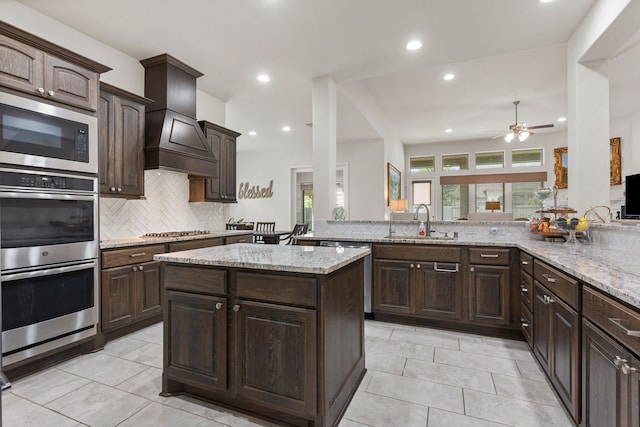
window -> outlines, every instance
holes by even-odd
[[[535,191],[543,187],[543,182],[516,182],[512,184],[512,210],[514,218],[528,218],[536,216],[536,211],[541,209],[542,205],[542,200],[534,195]]]
[[[488,201],[500,201],[500,211],[504,211],[504,183],[490,183],[488,184],[476,184],[476,212],[491,212],[485,208],[485,203]]]
[[[414,157],[410,158],[410,172],[431,172],[435,171],[435,156],[427,156],[423,157]]]
[[[504,154],[503,150],[498,152],[492,152],[476,153],[475,156],[476,165],[476,169],[499,168],[504,168]]]
[[[431,181],[412,181],[412,204],[414,207],[422,204],[431,205]]]
[[[451,184],[449,185],[442,185],[442,220],[455,220],[464,217],[468,217],[469,207],[469,184]]]
[[[515,167],[538,166],[543,166],[543,151],[542,147],[537,149],[532,149],[512,150],[512,166]]]
[[[442,155],[443,167],[442,171],[467,170],[468,168],[468,154],[457,154],[453,155]]]

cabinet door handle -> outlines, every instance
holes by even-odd
[[[471,267],[470,270],[472,272],[476,271],[475,270],[475,267]]]
[[[547,295],[544,295],[543,298],[543,302],[546,306],[547,305],[551,303],[555,302],[555,300]]]
[[[45,93],[45,89],[43,87],[39,87],[37,90],[38,93],[43,94]]]
[[[621,371],[622,369],[623,374],[628,375],[633,372],[637,372],[637,368],[629,366],[626,362],[622,366]]]
[[[110,191],[113,192],[115,192],[116,188],[115,190],[115,187],[110,187]]]
[[[218,311],[219,310],[222,308],[223,304],[221,302],[217,302],[219,303],[216,303],[215,307]]]
[[[240,308],[240,305],[236,304],[233,307],[233,311],[236,312],[238,312]]]
[[[418,263],[416,266],[417,269],[420,269],[421,267],[420,263],[419,265]]]
[[[48,93],[49,96],[53,97],[55,93],[54,92],[53,90],[49,90]]]
[[[519,286],[521,287],[521,291],[526,293],[527,292],[530,290],[525,286],[523,285]]]
[[[482,258],[498,258],[499,256],[499,254],[487,254],[481,253],[480,256]]]
[[[129,257],[132,258],[144,256],[147,254],[144,252],[140,252],[142,253],[137,253],[129,254]]]
[[[120,188],[119,186],[117,189],[118,192],[121,192],[122,190],[121,186]]]
[[[529,263],[528,261],[522,260],[521,259],[521,264],[524,265],[528,265]]]
[[[542,278],[543,276],[547,281],[551,283],[555,283],[556,281],[556,279],[552,277],[551,277],[547,274],[542,274]]]
[[[623,319],[617,318],[609,318],[610,323],[611,322],[620,329],[628,336],[636,337],[640,337],[640,331],[636,330],[630,330],[628,329],[624,326],[622,324]]]
[[[135,266],[133,266],[132,269],[132,271],[137,271],[137,267]]]
[[[459,269],[459,265],[460,264],[456,263],[454,268],[449,269],[445,268],[441,268],[439,267],[437,262],[435,262],[434,265],[434,271],[445,272],[451,272],[453,273],[458,272]]]
[[[138,269],[141,271],[143,270],[143,266],[141,265],[137,267],[139,268]]]
[[[413,269],[414,268],[414,264],[410,264],[410,268]]]
[[[616,366],[620,366],[627,363],[627,359],[624,359],[617,355],[616,355],[614,360],[613,362]]]

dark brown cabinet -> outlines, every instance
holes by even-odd
[[[580,423],[581,413],[580,399],[581,381],[581,328],[579,312],[581,299],[582,285],[574,278],[539,260],[533,259],[533,290],[531,307],[533,312],[533,348],[534,354],[549,378],[561,400],[576,423]]]
[[[109,332],[122,327],[144,322],[146,319],[159,320],[162,312],[160,286],[161,286],[160,263],[153,261],[153,255],[165,252],[164,245],[148,245],[150,246],[124,249],[108,250],[102,252],[101,305],[101,316],[102,332]]]
[[[530,255],[520,251],[520,291],[521,309],[520,324],[521,330],[531,348],[533,345],[534,322],[533,317],[533,302],[532,300],[534,291],[533,282],[533,257]]]
[[[235,393],[247,400],[280,407],[286,407],[290,411],[303,417],[315,416],[316,410],[316,310],[250,301],[237,301],[232,309],[235,326],[236,359],[235,368]]]
[[[490,326],[498,326],[503,327],[512,325],[515,316],[512,312],[519,307],[514,297],[512,289],[512,262],[513,254],[510,249],[477,247],[469,249],[469,319],[472,323]]]
[[[462,275],[459,270],[460,248],[418,247],[391,245],[385,246],[381,245],[375,248],[373,299],[373,312],[378,313],[395,314],[423,318],[460,321],[464,319]],[[401,259],[410,259],[410,261],[401,261]]]
[[[185,292],[167,291],[166,296],[168,323],[165,336],[171,353],[168,355],[165,375],[177,381],[182,381],[217,390],[224,391],[228,389],[227,364],[227,300],[223,297],[208,295],[193,295]],[[188,331],[198,331],[198,339],[193,339],[193,335]]]
[[[631,427],[640,425],[640,340],[640,315],[636,310],[597,291],[585,286],[583,293],[583,324],[582,369],[583,375],[582,398],[582,425],[592,427],[603,425]]]
[[[87,60],[84,67],[80,65],[83,58],[26,33],[2,23],[0,30],[0,85],[15,90],[44,98],[53,101],[88,110],[95,111],[97,107],[99,73],[110,69]],[[33,45],[23,43],[12,38],[13,34],[21,36],[21,40],[32,40]],[[61,56],[52,55],[49,51],[57,48]],[[77,60],[72,62],[62,57],[73,57]],[[43,46],[47,51],[41,50]]]
[[[214,158],[214,165],[211,177],[207,178],[195,176],[189,176],[190,186],[190,201],[194,202],[211,201],[215,202],[232,203],[237,202],[236,193],[236,146],[237,138],[241,135],[236,132],[206,121],[200,121],[199,123],[211,147]]]
[[[98,106],[99,122],[99,172],[100,194],[104,197],[111,197],[140,198],[144,196],[144,146],[145,106],[152,101],[101,82],[100,87],[100,97]]]

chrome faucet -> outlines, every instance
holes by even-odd
[[[426,223],[425,236],[429,237],[431,232],[430,221],[430,213],[429,208],[426,204],[420,203],[417,207],[414,214],[414,220],[418,220],[418,214],[421,207],[425,207],[427,214],[427,219]]]

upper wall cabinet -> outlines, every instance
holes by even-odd
[[[144,197],[144,180],[145,106],[152,102],[151,100],[135,95],[101,82],[100,87],[100,100],[98,105],[99,121],[99,171],[100,193],[102,197],[121,197],[134,199]]]
[[[206,121],[199,122],[207,139],[211,146],[215,157],[214,168],[211,178],[207,178],[194,176],[189,176],[190,184],[190,202],[198,202],[207,201],[229,203],[236,203],[236,143],[237,137],[241,135],[236,132]]]
[[[32,95],[51,101],[65,104],[91,111],[96,111],[97,107],[99,74],[111,69],[0,21],[0,86]]]

